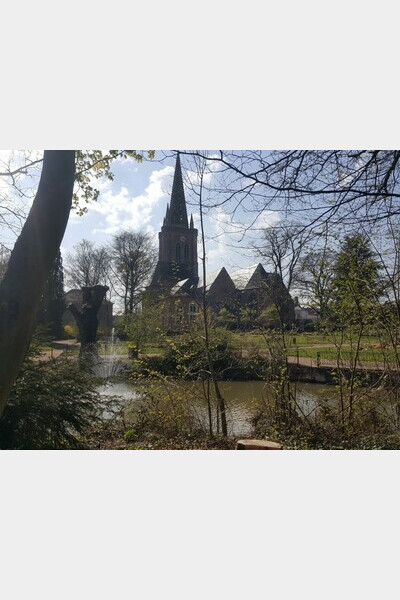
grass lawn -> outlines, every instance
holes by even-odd
[[[362,347],[360,354],[360,362],[382,363],[386,361],[390,363],[394,363],[397,360],[394,349],[384,350],[377,348],[373,348],[366,346],[368,347]],[[289,348],[288,353],[289,356],[297,356],[297,351],[299,356],[300,357],[309,357],[315,359],[319,356],[321,359],[336,360],[338,351],[336,347],[317,348],[304,347],[300,348]],[[348,347],[342,347],[340,355],[342,360],[349,361],[354,357],[354,352]]]
[[[322,359],[336,360],[337,351],[335,347],[328,347],[335,344],[335,336],[318,333],[292,333],[286,335],[286,342],[289,356],[296,356],[298,351],[300,357],[317,358],[318,354]],[[246,332],[229,332],[229,347],[233,350],[267,350],[267,345],[263,335],[256,331]],[[368,362],[384,362],[385,357],[390,363],[395,360],[394,350],[383,351],[376,347],[379,343],[378,337],[371,335],[362,337],[362,345],[361,360]],[[161,344],[157,339],[144,345],[140,349],[140,355],[157,354],[165,354],[166,346]],[[118,340],[113,347],[113,352],[122,356],[128,355],[128,347],[131,342]],[[351,353],[349,346],[342,348],[342,357],[345,361],[350,359]],[[100,357],[105,351],[104,342],[100,342]],[[107,341],[107,353],[111,348]]]
[[[286,343],[288,348],[306,347],[327,345],[335,343],[335,336],[316,333],[299,333],[295,334],[286,334]],[[263,335],[257,332],[234,332],[231,333],[232,339],[230,345],[234,348],[240,349],[242,347],[243,349],[256,348],[266,348],[266,343]],[[363,336],[362,340],[362,344],[369,347],[373,344],[378,344],[379,340],[377,336]]]

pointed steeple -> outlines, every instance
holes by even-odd
[[[186,206],[183,183],[180,159],[180,153],[177,154],[176,164],[173,182],[170,207],[169,213],[167,216],[167,222],[172,225],[179,225],[188,229],[188,222]]]
[[[194,229],[194,225],[193,216],[191,213],[190,222],[190,229]]]

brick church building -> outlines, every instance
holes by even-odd
[[[202,306],[203,287],[199,279],[197,251],[198,230],[194,227],[193,216],[188,219],[180,159],[179,153],[177,157],[170,202],[167,205],[165,217],[159,235],[159,258],[150,285],[146,288],[145,302],[159,305],[162,310],[163,327],[169,331],[180,331],[195,324]],[[207,304],[216,317],[229,314],[228,324],[232,327],[244,326],[248,319],[248,314],[253,315],[253,324],[267,307],[277,307],[282,320],[286,324],[294,323],[294,304],[283,282],[276,273],[267,273],[262,265],[258,264],[248,281],[234,282],[224,266],[212,281],[208,281],[206,292]]]

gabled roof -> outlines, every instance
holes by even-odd
[[[214,280],[209,288],[209,294],[217,293],[218,294],[222,294],[220,293],[227,294],[232,293],[236,291],[236,287],[230,276],[224,266],[220,271],[217,276]]]
[[[172,287],[170,291],[171,295],[177,295],[188,294],[192,295],[196,290],[197,292],[197,287],[193,280],[189,278],[185,278],[187,279],[180,280]]]
[[[270,283],[272,278],[275,274],[267,273],[261,263],[259,263],[250,278],[246,285],[245,289],[259,288],[264,286],[266,283]]]
[[[256,267],[256,264],[251,266],[237,269],[230,274],[231,278],[235,285],[237,289],[241,290],[245,288],[248,282]]]
[[[171,293],[174,294],[179,293],[185,285],[189,280],[190,279],[186,278],[177,282],[176,283],[171,289]]]

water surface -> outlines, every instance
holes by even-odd
[[[227,418],[229,435],[249,435],[252,431],[252,418],[257,414],[261,402],[274,403],[274,396],[270,387],[264,381],[239,381],[231,382],[221,381],[219,385],[227,407]],[[336,402],[337,391],[334,386],[302,383],[296,385],[296,400],[300,411],[311,416],[322,402]],[[142,402],[142,395],[140,385],[128,381],[106,382],[97,389],[102,396],[118,396],[126,405],[130,409],[138,408]],[[203,426],[207,428],[208,418],[207,404],[203,392],[203,386],[201,382],[179,382],[180,395],[185,390],[185,396],[198,420]],[[213,415],[214,427],[216,427],[216,415]],[[175,393],[172,388],[170,393]]]

